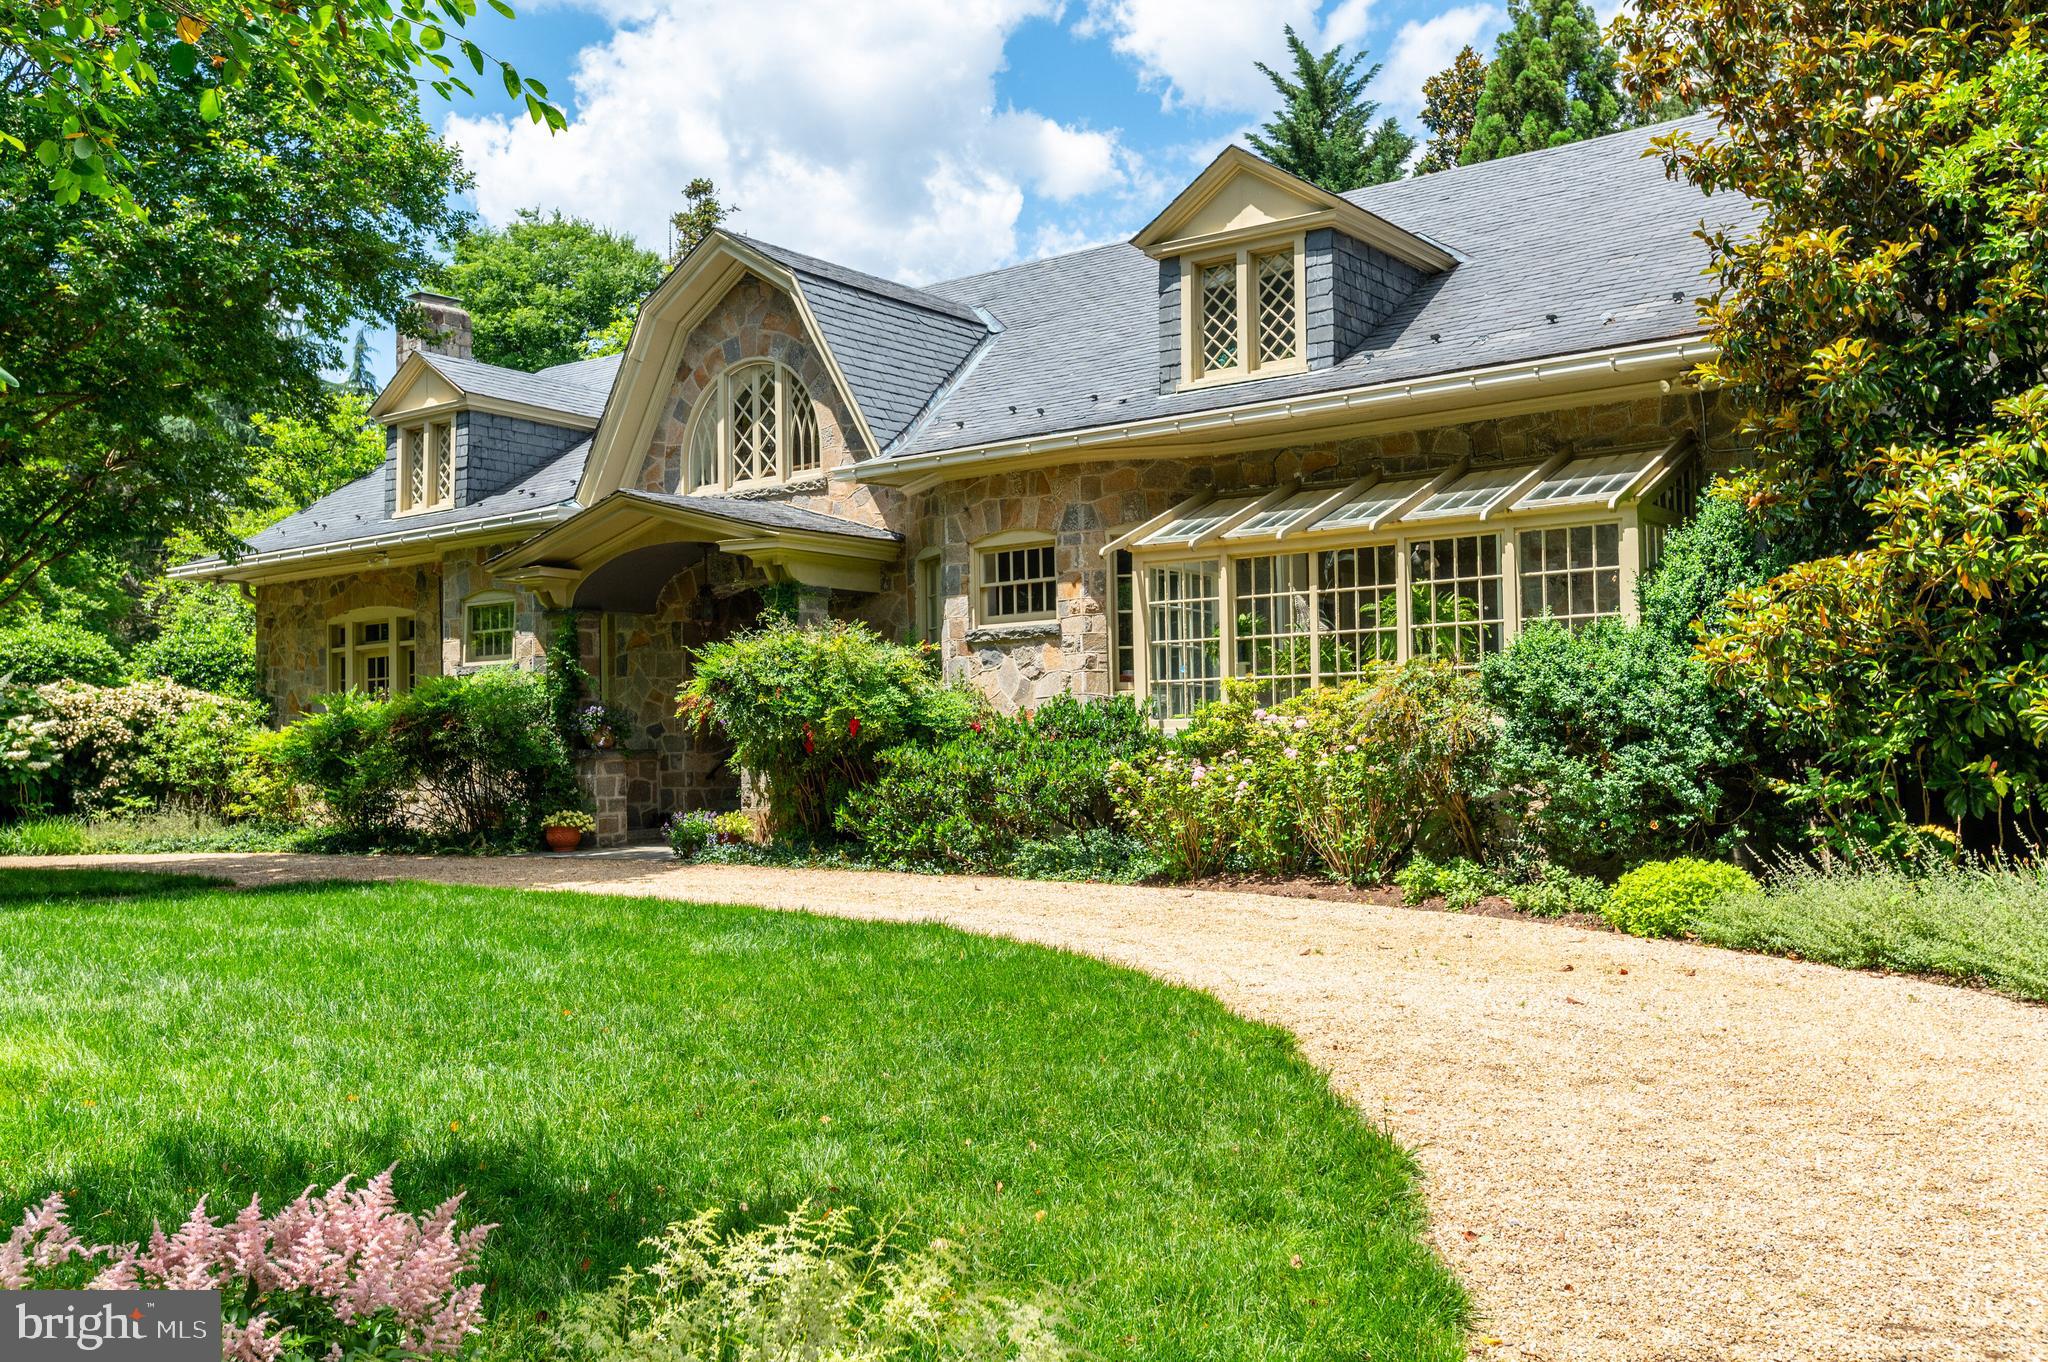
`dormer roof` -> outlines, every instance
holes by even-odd
[[[533,372],[418,350],[409,355],[371,405],[370,418],[387,424],[424,411],[463,408],[483,409],[574,429],[593,429],[603,413],[619,363],[618,356],[606,356],[559,365]]]
[[[1348,200],[1289,173],[1237,145],[1228,146],[1157,217],[1131,239],[1131,244],[1155,259],[1190,253],[1256,236],[1333,227],[1428,274],[1453,269],[1457,258],[1442,246]]]

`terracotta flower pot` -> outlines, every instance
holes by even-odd
[[[558,853],[574,851],[580,846],[583,836],[581,831],[574,828],[551,826],[544,829],[544,839],[549,850]]]

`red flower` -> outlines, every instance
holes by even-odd
[[[848,731],[849,737],[857,737],[859,733],[861,725],[859,718],[857,716],[849,717],[848,726]]]
[[[815,740],[811,726],[807,722],[803,731],[803,747],[807,755],[815,752]]]

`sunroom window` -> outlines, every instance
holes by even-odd
[[[691,491],[718,491],[738,486],[767,485],[818,471],[822,465],[818,421],[812,398],[802,380],[784,364],[757,360],[725,370],[699,395],[686,447],[688,454],[685,481]]]
[[[1117,668],[1132,667],[1135,688],[1161,720],[1178,721],[1218,694],[1225,678],[1251,679],[1268,702],[1365,675],[1380,663],[1435,656],[1467,669],[1502,650],[1518,629],[1547,616],[1572,627],[1625,613],[1651,545],[1679,516],[1665,493],[1692,475],[1690,447],[1678,441],[1666,449],[1517,467],[1453,468],[1437,476],[1386,481],[1369,476],[1345,487],[1303,487],[1198,495],[1113,538],[1103,549],[1120,590],[1127,579],[1135,598],[1127,617],[1120,603],[1114,632]]]

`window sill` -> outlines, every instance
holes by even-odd
[[[1061,627],[1058,618],[1039,620],[1015,621],[974,625],[966,632],[966,642],[971,644],[1013,642],[1041,638],[1058,637]]]

